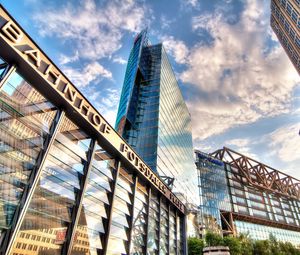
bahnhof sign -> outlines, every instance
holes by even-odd
[[[95,109],[81,93],[30,38],[0,4],[0,228],[0,254],[6,255],[63,254],[99,254],[103,255],[142,254],[186,254],[186,209],[184,205]]]

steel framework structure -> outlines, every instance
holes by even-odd
[[[291,198],[299,200],[300,198],[300,181],[275,169],[257,161],[226,147],[222,148],[210,154],[211,156],[216,158],[225,162],[238,171],[238,175],[243,176],[242,181],[247,183],[260,189],[266,190],[272,192]],[[233,170],[231,174],[236,174]]]

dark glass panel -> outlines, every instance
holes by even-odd
[[[0,91],[0,241],[2,236],[11,226],[11,222],[17,206],[18,206],[24,190],[28,183],[29,177],[32,171],[36,166],[38,156],[49,133],[50,127],[54,119],[56,112],[56,108],[44,97],[22,78],[18,73],[14,73],[2,87]]]
[[[50,149],[49,154],[45,162],[40,179],[24,219],[15,245],[13,251],[19,253],[26,250],[26,248],[17,248],[16,245],[20,241],[21,235],[33,234],[40,237],[41,241],[38,244],[37,250],[34,254],[61,254],[62,246],[65,241],[66,233],[71,221],[71,214],[76,202],[77,194],[80,188],[80,183],[83,173],[83,167],[87,164],[86,159],[91,139],[71,121],[65,116],[60,127],[54,143]],[[28,238],[24,243],[30,244],[31,242]]]
[[[125,168],[121,167],[119,175],[118,183],[116,187],[116,195],[115,199],[118,199],[118,202],[114,204],[112,216],[112,222],[110,234],[108,242],[107,254],[116,255],[124,254],[128,254],[128,250],[129,240],[128,240],[130,228],[129,229],[130,223],[130,219],[134,216],[129,213],[134,210],[132,210],[133,195],[134,185],[134,178],[132,174],[128,172]],[[121,203],[123,205],[122,209],[116,206]],[[125,210],[127,206],[128,210]]]
[[[96,145],[96,150],[95,155],[91,163],[92,165],[91,171],[88,178],[88,182],[86,190],[84,194],[83,205],[80,215],[78,226],[76,230],[76,236],[72,250],[72,254],[80,255],[91,254],[100,254],[103,248],[103,242],[105,234],[105,225],[107,217],[108,217],[106,207],[109,207],[109,195],[111,192],[111,188],[113,180],[111,176],[115,176],[115,168],[116,162],[111,156],[98,145]]]
[[[149,254],[158,254],[158,229],[160,224],[159,223],[159,213],[158,196],[152,191],[151,195],[149,213],[149,221],[148,234],[147,247]]]
[[[176,220],[175,213],[171,207],[170,214],[170,246],[170,255],[176,255],[177,246],[176,245]]]
[[[134,210],[133,227],[132,231],[131,250],[130,254],[137,255],[141,255],[145,253],[146,243],[147,245],[146,239],[146,235],[147,213],[147,202],[148,200],[147,187],[144,185],[139,181],[137,184],[136,197],[135,196]]]
[[[0,81],[4,78],[5,74],[6,74],[9,67],[9,65],[4,61],[0,58]]]

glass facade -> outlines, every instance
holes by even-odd
[[[201,152],[196,152],[196,163],[198,171],[198,177],[200,197],[201,226],[203,230],[203,235],[207,231],[211,231],[222,234],[222,227],[221,216],[220,211],[225,211],[229,212],[232,210],[230,200],[226,174],[223,162],[212,158],[205,154]]]
[[[0,94],[0,149],[1,147],[0,160],[1,171],[0,180],[0,242],[7,231],[11,229],[12,220],[22,198],[24,190],[28,188],[30,176],[37,166],[40,151],[44,149],[44,143],[47,136],[49,135],[50,129],[58,109],[52,104],[29,84],[15,71],[9,78],[5,84],[1,87]]]
[[[195,198],[195,194],[197,194],[197,176],[194,162],[191,129],[191,119],[166,53],[162,44],[154,45],[149,45],[147,38],[144,30],[135,40],[129,59],[122,92],[116,124],[116,128],[129,144],[134,148],[150,167],[160,175],[175,178],[173,191],[179,193],[190,203],[196,203]],[[125,116],[123,109],[127,105],[127,112]],[[137,56],[137,52],[140,52],[139,57],[132,57]],[[140,38],[143,40],[139,43]]]
[[[295,245],[299,247],[300,247],[300,232],[277,228],[269,226],[261,225],[248,222],[239,221],[235,221],[235,223],[238,233],[243,233],[249,235],[250,238],[258,240],[263,240],[268,239],[271,235],[275,236],[278,241],[287,242],[293,243]]]
[[[259,163],[251,159],[251,163],[246,163],[246,157],[235,152],[229,149],[225,152],[223,148],[223,161],[219,160],[219,156],[214,157],[196,150],[196,164],[198,169],[199,179],[200,205],[203,233],[207,230],[222,234],[230,234],[237,235],[241,233],[249,234],[252,239],[268,239],[271,233],[280,241],[289,241],[296,245],[300,245],[300,224],[300,200],[273,192],[269,189],[253,185],[246,179],[245,174],[241,168],[248,164],[252,166]],[[252,172],[250,177],[253,183],[258,183],[262,176],[256,175]],[[240,166],[238,162],[243,162]],[[277,170],[271,169],[275,172]]]
[[[39,162],[37,160],[45,145],[45,139],[50,135],[50,131],[59,110],[22,77],[18,72],[14,72],[0,89],[1,99],[1,169],[0,232],[2,241],[6,233],[12,226],[13,217],[22,197],[22,193],[28,184],[29,178],[38,178],[37,184],[17,235],[10,254],[61,254],[68,243],[67,234],[73,226],[73,217],[74,211],[79,214],[79,218],[71,248],[71,254],[102,254],[105,248],[107,254],[113,255],[130,254],[150,254],[182,254],[185,245],[181,238],[185,237],[183,215],[160,194],[151,188],[147,182],[137,178],[136,174],[123,167],[118,167],[118,162],[96,142],[94,156],[89,164],[87,156],[91,151],[92,138],[65,115],[60,123],[50,149],[44,160],[40,175],[35,177],[31,175]],[[83,187],[82,183],[88,164],[90,168],[86,183],[86,187],[83,194],[81,211],[77,211],[76,202]],[[177,222],[181,224],[181,228],[177,228]],[[153,193],[150,200],[149,192]]]
[[[36,84],[31,76],[34,72],[26,72],[33,66],[19,66],[15,70],[11,69],[12,65],[1,60],[0,65],[0,254],[11,255],[50,255],[61,254],[84,255],[100,255],[186,254],[186,246],[185,207],[167,187],[158,185],[163,185],[157,176],[155,183],[128,159],[121,149],[103,135],[109,133],[113,138],[121,140],[121,145],[127,145],[113,129],[109,127],[107,133],[101,129],[95,135],[95,123],[82,124],[87,114],[75,114],[75,109],[57,90],[51,96],[46,88],[51,87],[47,80],[41,80],[41,84]],[[100,121],[100,113],[97,119],[95,113],[92,120]],[[153,174],[146,164],[148,174]],[[11,70],[1,72],[2,68]],[[16,58],[15,62],[23,63]],[[93,108],[85,105],[87,109]],[[101,119],[102,124],[106,121]]]
[[[280,42],[284,48],[295,67],[300,75],[300,13],[300,8],[298,0],[271,0],[271,25]]]
[[[299,226],[300,216],[300,201],[282,196],[280,196],[273,194],[267,192],[245,184],[242,176],[236,168],[227,165],[227,170],[229,185],[233,207],[233,211],[241,214],[251,216],[268,220],[274,221],[279,223],[288,224]]]

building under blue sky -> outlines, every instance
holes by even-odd
[[[193,155],[193,149],[191,121],[190,114],[185,103],[167,55],[162,44],[151,45],[148,39],[147,30],[144,30],[135,37],[128,61],[125,77],[120,100],[116,123],[116,129],[137,152],[145,161],[149,166],[161,176],[173,187],[173,191],[179,193],[190,203],[199,204],[197,200],[197,175]]]
[[[186,0],[164,1],[58,1],[52,0],[47,2],[34,0],[15,1],[1,0],[2,3],[33,38],[83,92],[104,116],[114,125],[128,57],[135,35],[147,26],[150,40],[154,42],[163,42],[187,105],[191,114],[193,130],[193,140],[196,148],[208,152],[213,151],[225,145],[277,168],[299,178],[300,151],[299,147],[300,99],[299,77],[270,26],[270,0],[224,0],[208,1]]]

